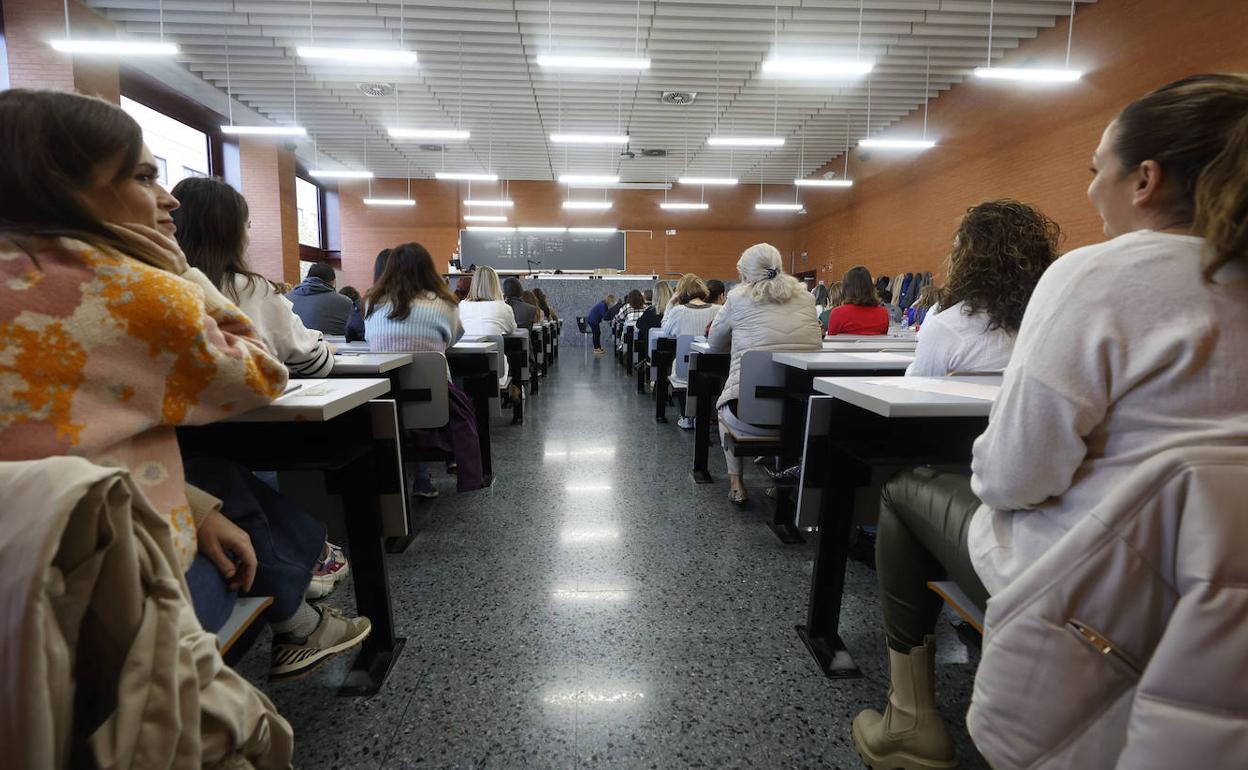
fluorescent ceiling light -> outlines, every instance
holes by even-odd
[[[756,203],[755,210],[774,211],[800,211],[805,207],[799,203]]]
[[[306,128],[295,126],[246,126],[224,125],[219,128],[224,134],[235,135],[278,136],[307,136]]]
[[[437,180],[472,181],[497,181],[498,177],[493,173],[448,172],[439,172],[434,173]]]
[[[565,200],[563,203],[563,209],[582,210],[603,210],[610,209],[613,205],[611,201],[577,200]]]
[[[538,55],[537,64],[542,67],[569,69],[606,70],[646,70],[650,68],[650,59],[644,58],[544,55]]]
[[[494,232],[515,232],[515,227],[483,226],[469,226],[465,229],[469,231]]]
[[[583,133],[552,133],[549,140],[554,143],[624,145],[629,144],[629,135],[622,135]]]
[[[566,232],[567,228],[565,227],[553,226],[523,226],[516,228],[521,232]]]
[[[468,214],[463,217],[464,221],[485,222],[506,222],[508,217],[501,215],[488,215]]]
[[[489,199],[465,199],[463,202],[465,206],[509,207],[514,207],[514,202],[510,200],[504,199],[493,200]]]
[[[671,210],[708,210],[709,204],[702,202],[671,202],[665,201],[660,203],[660,208]]]
[[[466,140],[470,138],[470,132],[465,130],[439,129],[394,128],[389,128],[388,133],[392,138],[401,139],[442,140]]]
[[[737,178],[723,177],[679,177],[678,182],[682,184],[701,185],[715,185],[726,186],[737,185],[739,180]]]
[[[365,170],[348,170],[326,169],[312,169],[307,172],[313,177],[329,179],[366,179],[373,178],[373,172]]]
[[[806,79],[861,76],[870,73],[873,68],[873,62],[853,59],[801,58],[783,58],[775,57],[764,62],[762,69],[765,74]]]
[[[720,136],[713,136],[708,138],[707,143],[712,146],[781,146],[785,144],[785,139],[782,137],[742,137]]]
[[[836,187],[845,188],[853,186],[852,180],[838,179],[794,179],[794,185],[801,187]]]
[[[145,56],[176,55],[180,52],[178,46],[172,43],[111,40],[70,39],[55,39],[48,42],[56,51],[74,54],[117,55],[134,55]]]
[[[362,202],[366,205],[377,206],[404,207],[412,207],[416,205],[415,199],[401,198],[364,198]]]
[[[1067,69],[1015,68],[1001,67],[997,68],[981,67],[975,69],[974,74],[978,77],[987,79],[1008,80],[1032,82],[1072,82],[1078,80],[1082,77],[1082,71]]]
[[[394,49],[373,49],[306,46],[299,46],[296,53],[302,58],[318,60],[328,60],[354,64],[387,64],[402,65],[415,64],[417,60],[416,52]]]
[[[619,228],[610,227],[569,227],[567,232],[574,233],[617,233]]]
[[[619,182],[619,175],[591,175],[563,174],[558,177],[559,182],[567,184],[615,184]]]
[[[929,140],[877,139],[867,138],[859,141],[858,146],[862,147],[880,149],[914,149],[918,150],[929,149],[935,146],[937,142]]]

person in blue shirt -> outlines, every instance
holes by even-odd
[[[601,346],[601,337],[600,324],[608,314],[609,310],[615,303],[615,296],[609,294],[602,300],[592,307],[585,320],[591,331],[595,355],[602,355],[606,352]]]

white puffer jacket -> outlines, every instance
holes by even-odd
[[[1248,652],[1248,526],[1243,497],[1248,485],[1248,447],[1207,447],[1168,450],[1141,464],[1052,547],[988,603],[984,644],[967,723],[977,747],[996,770],[1035,770],[1227,768],[1248,766],[1248,690],[1244,675]]]
[[[814,296],[805,290],[797,291],[786,303],[756,302],[748,294],[748,286],[742,285],[733,289],[728,295],[725,303],[712,324],[708,338],[709,348],[714,352],[731,352],[730,370],[724,387],[716,404],[717,409],[738,396],[740,380],[740,363],[742,355],[749,350],[803,350],[818,351],[822,348],[823,332],[814,310]]]

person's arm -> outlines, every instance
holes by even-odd
[[[730,352],[731,348],[732,333],[731,314],[732,298],[729,298],[725,304],[717,314],[711,325],[707,335],[709,348],[712,352]]]
[[[253,279],[249,285],[242,285],[242,280],[238,281],[240,297],[251,294],[251,301],[247,303],[259,316],[256,320],[260,326],[267,331],[277,357],[286,364],[292,375],[299,377],[324,377],[331,371],[334,363],[333,352],[321,333],[306,328],[289,300],[264,281]]]
[[[905,377],[946,377],[950,372],[953,347],[957,340],[955,334],[942,323],[934,319],[932,323],[925,326],[916,335],[915,360],[906,368]]]
[[[449,308],[450,318],[451,338],[448,342],[448,347],[457,344],[463,337],[465,332],[459,317],[458,307],[452,304]]]
[[[518,327],[514,312],[510,306],[505,303],[500,303],[501,307],[497,311],[506,335],[516,331]]]
[[[683,306],[678,305],[668,309],[668,311],[663,315],[661,329],[665,336],[673,336],[683,310]]]

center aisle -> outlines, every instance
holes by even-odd
[[[814,545],[782,546],[764,525],[763,476],[747,471],[753,502],[742,512],[727,503],[722,453],[712,446],[711,472],[719,483],[698,487],[690,478],[693,433],[653,422],[653,400],[640,396],[610,357],[585,361],[581,350],[569,347],[526,409],[525,426],[499,426],[493,433],[496,480],[491,490],[457,496],[449,476],[433,473],[442,497],[422,506],[422,531],[405,554],[388,557],[398,630],[408,643],[383,692],[370,699],[339,699],[332,694],[344,660],[305,682],[263,686],[295,726],[299,767],[843,767],[862,766],[849,740],[849,719],[863,707],[882,707],[884,653],[874,573],[854,561],[848,580],[843,633],[869,679],[837,682],[824,678],[793,630],[804,618]],[[938,683],[965,767],[981,767],[962,728],[972,669],[957,665],[957,683]],[[941,656],[965,660],[967,651],[950,634]],[[331,601],[350,602],[350,586],[343,583]]]

